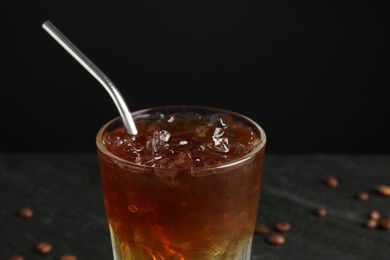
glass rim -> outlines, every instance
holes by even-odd
[[[110,158],[130,166],[139,168],[148,169],[176,170],[180,170],[191,169],[197,171],[201,171],[215,169],[220,169],[234,166],[245,162],[253,157],[263,149],[266,143],[267,139],[264,129],[255,121],[248,117],[240,113],[236,112],[226,109],[216,107],[208,106],[186,105],[169,105],[165,106],[158,106],[140,109],[132,112],[134,119],[138,115],[144,114],[148,111],[163,109],[189,109],[211,111],[224,113],[235,116],[245,121],[258,130],[260,134],[260,143],[253,150],[246,154],[233,160],[214,165],[209,166],[193,167],[175,167],[171,168],[159,167],[149,165],[145,165],[132,162],[122,158],[114,154],[107,150],[102,141],[103,139],[103,134],[107,129],[109,127],[116,122],[122,121],[120,116],[115,117],[103,125],[99,130],[96,136],[96,143],[98,150]]]

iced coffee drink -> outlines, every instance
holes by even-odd
[[[266,140],[264,131],[257,123],[242,115],[230,111],[204,107],[159,107],[133,112],[133,116],[139,133],[135,136],[128,135],[119,117],[102,126],[97,136],[97,143],[106,214],[113,244],[114,260],[142,259],[202,260],[215,259],[250,259],[251,245],[258,210],[264,154]]]

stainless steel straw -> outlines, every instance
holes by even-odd
[[[136,135],[138,131],[137,130],[133,118],[129,109],[125,101],[115,85],[96,65],[75,46],[70,40],[49,21],[45,21],[42,25],[43,28],[70,54],[96,79],[99,81],[110,95],[119,111],[121,117],[124,125],[128,133],[132,135]]]

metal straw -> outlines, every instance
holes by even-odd
[[[110,95],[119,111],[121,117],[124,125],[128,133],[132,135],[136,135],[138,131],[137,130],[132,116],[130,111],[127,106],[127,105],[122,96],[114,84],[98,67],[77,48],[66,36],[62,33],[49,21],[45,21],[42,25],[43,28],[70,54],[96,79],[100,82]]]

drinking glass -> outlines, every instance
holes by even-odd
[[[218,108],[195,106],[164,106],[140,110],[132,113],[138,130],[139,140],[134,137],[126,135],[120,118],[115,118],[104,125],[99,131],[96,139],[106,214],[110,232],[115,260],[144,259],[178,259],[183,260],[250,259],[252,241],[258,212],[266,137],[263,128],[253,120],[239,113]],[[148,158],[142,158],[142,149],[149,149],[152,156]],[[143,132],[152,132],[148,138]]]

